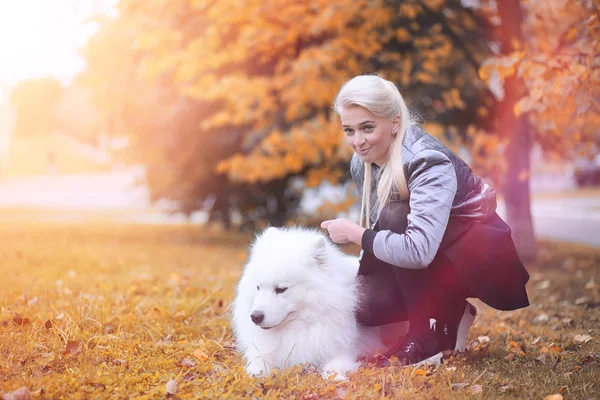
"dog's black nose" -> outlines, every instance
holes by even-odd
[[[264,315],[262,312],[258,311],[253,311],[250,316],[252,320],[255,324],[260,324],[264,319]]]

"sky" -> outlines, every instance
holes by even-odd
[[[96,27],[94,23],[85,20],[97,11],[114,11],[115,0],[0,0],[0,87],[10,87],[20,80],[34,77],[51,76],[55,77],[67,85],[75,74],[83,69],[85,65],[83,58],[78,54],[78,49],[83,46]]]

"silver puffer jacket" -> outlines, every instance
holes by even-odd
[[[475,175],[467,164],[437,139],[426,132],[420,126],[414,125],[407,130],[404,138],[402,155],[404,172],[408,184],[410,212],[408,216],[408,225],[405,234],[398,234],[385,230],[377,232],[373,240],[373,252],[378,259],[401,268],[422,269],[429,265],[438,251],[450,217],[462,217],[478,221],[485,220],[496,211],[496,195],[494,190]],[[351,161],[351,176],[361,192],[364,179],[364,164],[355,154]],[[373,167],[373,179],[371,221],[376,221],[376,187],[379,169]]]

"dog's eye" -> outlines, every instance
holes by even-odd
[[[257,290],[260,290],[260,288],[257,284]]]
[[[285,292],[288,288],[282,288],[279,287],[275,288],[275,293],[277,294],[281,294]]]

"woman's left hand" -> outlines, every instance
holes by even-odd
[[[332,241],[339,244],[343,244],[351,242],[361,245],[362,237],[363,234],[366,229],[357,224],[356,224],[349,220],[344,218],[337,218],[337,219],[322,221],[321,227],[328,230],[329,235]]]

